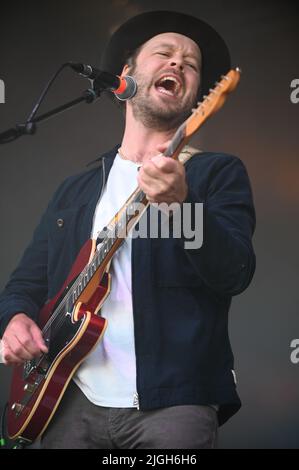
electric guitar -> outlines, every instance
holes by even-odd
[[[107,320],[100,315],[101,307],[109,294],[111,281],[109,271],[110,262],[114,254],[121,244],[129,230],[138,222],[149,204],[144,193],[138,186],[123,206],[100,234],[97,240],[89,239],[81,249],[65,282],[56,296],[45,304],[39,314],[38,324],[42,331],[43,337],[49,352],[15,367],[14,368],[7,415],[7,429],[9,437],[23,443],[32,442],[44,432],[53,416],[72,377],[79,366],[101,340],[107,326]],[[222,106],[228,93],[236,87],[240,78],[239,68],[222,77],[192,112],[190,116],[177,130],[164,154],[166,157],[176,158],[192,136],[208,118]],[[134,210],[134,207],[143,207],[143,210]]]

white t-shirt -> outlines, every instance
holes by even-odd
[[[79,368],[74,377],[75,382],[90,401],[97,405],[111,407],[133,407],[136,390],[136,362],[134,336],[134,329],[131,288],[131,244],[132,240],[129,236],[117,251],[112,259],[110,270],[111,278],[111,291],[101,310],[101,315],[108,320],[108,325],[104,334],[94,351],[90,354]],[[98,203],[95,212],[91,238],[97,238],[97,234],[112,218],[125,202],[137,186],[137,178],[138,166],[133,162],[123,159],[117,154],[109,174],[108,180],[102,198]]]

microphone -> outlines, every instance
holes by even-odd
[[[71,68],[85,78],[89,79],[94,80],[94,87],[103,90],[107,90],[112,91],[119,100],[124,101],[132,98],[136,94],[137,88],[137,84],[134,78],[130,76],[126,76],[122,77],[113,74],[109,72],[101,71],[94,67],[93,66],[80,63],[70,63]]]

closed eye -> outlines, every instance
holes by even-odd
[[[186,63],[187,66],[190,67],[196,71],[197,71],[197,66],[191,63]]]
[[[164,56],[169,57],[169,53],[165,52],[157,52],[158,55],[160,55]]]

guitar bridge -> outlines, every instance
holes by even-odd
[[[46,355],[42,355],[39,359],[33,359],[24,363],[23,372],[23,380],[26,381],[30,376],[41,375],[43,376],[46,375],[49,367],[49,362]]]

